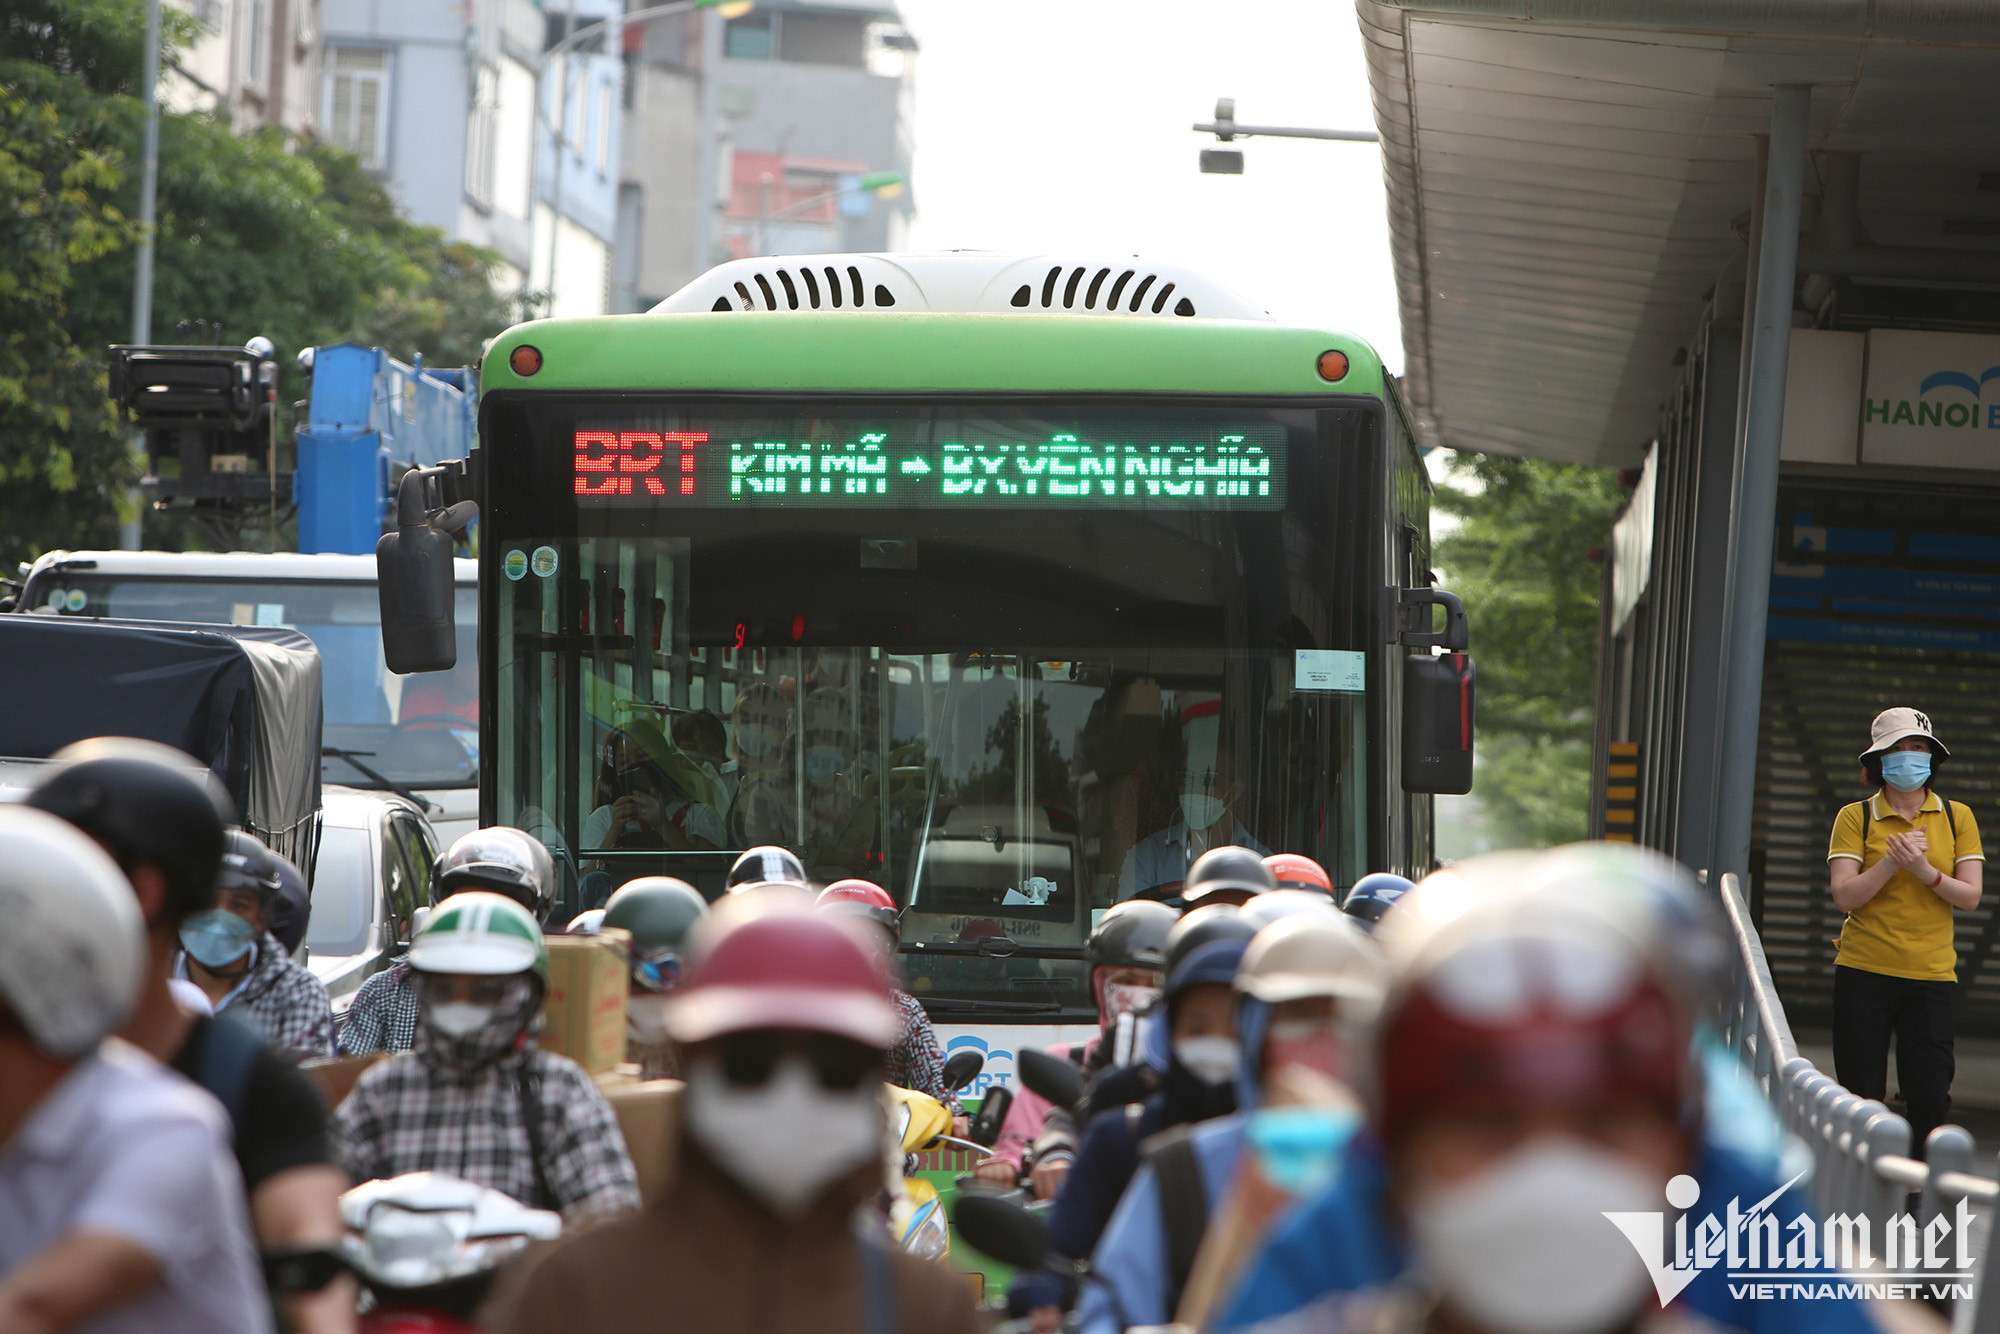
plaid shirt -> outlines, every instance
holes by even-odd
[[[943,1059],[933,1027],[920,1002],[906,992],[896,989],[891,996],[904,1018],[903,1034],[887,1054],[887,1083],[927,1094],[936,1099],[954,1116],[960,1114],[961,1108],[956,1093],[943,1087]]]
[[[343,1054],[354,1055],[383,1051],[404,1051],[414,1047],[420,1009],[415,987],[409,983],[412,968],[405,957],[367,980],[357,991],[345,1015],[339,1031],[339,1049]]]
[[[257,958],[248,976],[214,1008],[217,1014],[232,1013],[255,1028],[272,1048],[292,1059],[334,1055],[335,1049],[331,1003],[325,987],[305,966],[297,962],[268,931],[256,943]],[[187,975],[184,956],[177,972]]]
[[[527,1204],[559,1208],[567,1220],[636,1210],[640,1203],[636,1175],[614,1113],[589,1076],[574,1062],[531,1045],[470,1073],[447,1069],[429,1057],[426,1035],[420,1034],[417,1048],[379,1063],[367,1072],[329,1120],[337,1157],[358,1182],[435,1169],[501,1191]],[[539,1200],[520,1079],[524,1069],[540,1079],[540,1136],[544,1151],[543,1172],[554,1200]]]

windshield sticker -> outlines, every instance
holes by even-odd
[[[503,561],[503,572],[509,580],[519,581],[526,575],[528,568],[528,555],[523,549],[513,549],[506,552]]]
[[[545,545],[535,549],[531,559],[532,569],[538,577],[547,578],[555,574],[558,567],[558,554],[554,547]]]
[[[1295,649],[1295,692],[1332,692],[1365,693],[1366,655],[1364,651]]]

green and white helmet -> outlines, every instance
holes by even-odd
[[[505,895],[487,891],[466,891],[447,898],[433,910],[411,944],[408,963],[420,972],[493,976],[505,976],[531,971],[546,978],[547,954],[541,927],[529,911]]]

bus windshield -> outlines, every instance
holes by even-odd
[[[61,605],[63,614],[230,624],[284,626],[312,638],[322,658],[324,781],[375,790],[395,785],[413,790],[473,786],[478,780],[478,686],[476,666],[476,592],[470,587],[458,589],[459,664],[453,671],[402,676],[389,672],[383,659],[377,589],[373,582],[322,580],[202,579],[116,575],[76,569],[57,571],[47,584],[47,606]]]
[[[502,577],[486,581],[494,660],[493,778],[498,819],[533,830],[557,852],[571,905],[588,908],[638,874],[681,874],[713,893],[736,852],[766,842],[793,848],[818,883],[855,875],[883,884],[903,907],[906,984],[938,1012],[1083,1018],[1093,1007],[1080,948],[1101,913],[1124,898],[1176,896],[1191,860],[1220,843],[1313,854],[1344,884],[1365,871],[1370,750],[1365,594],[1340,571],[1366,569],[1366,553],[1342,511],[1368,502],[1357,484],[1375,420],[1367,409],[1031,405],[848,406],[574,405],[488,402],[490,505],[482,520]],[[1088,479],[1096,492],[1049,503],[1048,483]],[[659,442],[702,432],[689,467]],[[646,477],[662,477],[668,496],[647,498]],[[988,484],[946,493],[945,479]]]

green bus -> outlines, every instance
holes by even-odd
[[[941,1023],[976,1027],[991,1055],[1013,1041],[991,1023],[1095,1024],[1082,943],[1104,909],[1133,895],[1172,898],[1192,857],[1223,842],[1315,856],[1341,887],[1376,869],[1419,875],[1432,865],[1432,792],[1466,790],[1471,756],[1471,672],[1458,600],[1431,587],[1427,479],[1393,379],[1360,338],[1283,324],[1197,274],[1138,261],[957,254],[764,258],[721,265],[646,315],[530,322],[500,336],[483,363],[478,458],[482,823],[518,824],[544,838],[565,868],[565,912],[591,906],[635,875],[678,874],[713,897],[740,849],[773,842],[794,849],[817,880],[860,877],[883,884],[902,906],[906,981]]]

